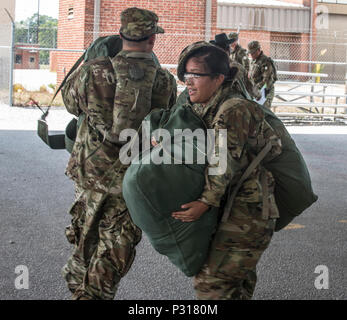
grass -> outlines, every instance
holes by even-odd
[[[13,105],[16,106],[31,106],[31,99],[35,100],[41,106],[49,106],[49,105],[54,94],[46,91],[45,92],[39,91],[33,91],[22,90],[15,92],[14,91],[13,101]],[[53,102],[52,106],[64,106],[63,102],[60,91]]]

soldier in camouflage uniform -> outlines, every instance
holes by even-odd
[[[263,111],[253,101],[247,100],[235,92],[227,79],[229,64],[227,56],[223,57],[219,54],[215,54],[208,43],[200,42],[187,47],[180,55],[178,70],[178,76],[181,81],[185,81],[190,96],[186,101],[199,116],[205,121],[207,128],[214,129],[217,138],[220,129],[227,129],[227,145],[228,153],[227,170],[217,175],[208,176],[208,181],[200,198],[193,202],[181,207],[187,210],[173,213],[174,218],[187,222],[196,220],[212,206],[223,208],[227,190],[234,187],[249,164],[269,141],[273,146],[263,161],[268,161],[281,153],[281,144],[279,139],[265,120]],[[248,299],[252,297],[256,282],[256,266],[262,254],[269,244],[273,233],[278,211],[274,198],[274,177],[260,163],[243,183],[238,191],[231,210],[226,229],[218,229],[211,245],[208,259],[202,269],[194,278],[194,286],[198,299]],[[215,152],[218,155],[220,141],[216,138]],[[208,167],[217,167],[221,163],[217,163]]]
[[[176,82],[172,75],[155,64],[152,55],[156,34],[164,32],[157,24],[158,18],[156,14],[150,11],[136,8],[130,8],[122,12],[120,33],[123,40],[123,50],[113,58],[99,58],[86,63],[73,73],[62,90],[63,99],[68,111],[79,117],[78,134],[65,172],[76,184],[76,199],[70,210],[72,217],[71,226],[67,227],[66,234],[68,239],[74,246],[73,252],[62,272],[70,290],[73,294],[72,299],[113,299],[120,279],[125,275],[131,266],[135,255],[135,247],[141,238],[141,230],[133,224],[121,193],[121,186],[126,167],[119,162],[119,152],[123,142],[119,139],[120,130],[127,128],[137,129],[144,117],[151,109],[170,107],[176,99]]]
[[[252,99],[253,85],[251,81],[249,80],[247,71],[246,70],[241,64],[235,61],[234,61],[230,63],[230,68],[236,68],[237,72],[235,76],[234,86],[236,86],[240,92],[245,92],[245,90],[247,94],[246,98],[248,99]]]
[[[235,61],[242,65],[245,69],[248,76],[249,68],[250,70],[250,65],[247,53],[247,50],[241,47],[238,42],[238,33],[234,32],[230,33],[228,37],[230,40],[230,45],[231,49],[230,56],[231,61]]]
[[[252,60],[250,74],[250,78],[254,85],[254,97],[258,100],[261,96],[260,90],[266,85],[265,94],[266,100],[263,105],[270,109],[272,101],[274,97],[274,84],[277,79],[276,70],[275,66],[271,58],[266,56],[261,49],[260,45],[258,41],[251,41],[248,45],[248,52],[252,55]]]
[[[236,60],[232,60],[232,55],[230,55],[230,61],[231,59],[230,67],[237,70],[235,77],[234,86],[237,87],[236,89],[242,92],[246,92],[248,98],[252,98],[253,86],[252,82],[248,79],[248,70],[240,63]],[[229,39],[225,33],[215,35],[215,40],[211,40],[210,43],[219,47],[225,51],[229,56],[230,50],[230,45],[235,39]],[[246,54],[247,61],[246,65],[249,66],[249,62]],[[238,59],[241,61],[244,59]]]

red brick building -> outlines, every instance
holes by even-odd
[[[240,44],[246,46],[249,41],[256,39],[261,41],[265,53],[278,56],[282,58],[301,60],[309,59],[310,51],[308,47],[312,34],[310,35],[312,10],[310,0],[265,0],[261,1],[239,0],[135,0],[60,0],[58,30],[58,49],[80,50],[86,48],[96,37],[118,33],[120,26],[120,14],[125,8],[135,6],[155,11],[159,17],[159,25],[165,29],[165,34],[158,35],[155,51],[161,63],[168,64],[176,64],[179,53],[187,45],[195,41],[213,39],[215,34],[223,32],[229,33],[236,30],[240,26]],[[68,51],[56,53],[58,57],[57,62],[58,82],[60,82],[75,60],[80,56],[81,52],[74,52]]]
[[[26,44],[20,44],[20,43],[15,45],[16,49],[15,50],[14,65],[14,69],[39,69],[39,51],[34,49],[31,50],[21,49],[17,47],[25,47],[28,45]],[[33,48],[39,48],[39,45],[35,44],[31,44],[29,45]]]

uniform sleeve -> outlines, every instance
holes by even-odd
[[[84,69],[81,67],[73,72],[69,77],[64,85],[61,90],[62,98],[67,111],[73,115],[78,116],[82,113],[81,102],[81,98],[83,99],[84,97],[80,97],[80,92],[82,91],[81,86],[82,88],[85,84],[80,81],[81,75],[85,80],[88,75],[86,74]]]
[[[273,75],[274,71],[271,62],[268,60],[266,60],[263,65],[262,68],[262,78],[261,82],[258,83],[257,86],[259,90],[266,84],[268,89],[273,85]]]
[[[242,169],[248,164],[246,164],[243,156],[245,147],[248,137],[248,133],[250,129],[251,119],[251,115],[247,108],[235,105],[235,107],[229,108],[228,112],[222,114],[214,124],[213,128],[215,131],[215,142],[214,151],[216,156],[220,160],[215,164],[209,164],[207,168],[207,182],[205,185],[204,190],[199,200],[211,206],[219,207],[222,198],[225,193],[226,189],[230,182],[235,181],[242,175]],[[223,136],[223,132],[226,133],[226,140],[221,138],[218,136]],[[210,175],[211,171],[212,170],[219,173],[215,175]],[[226,103],[231,103],[227,101]]]
[[[250,64],[247,53],[245,50],[244,55],[242,59],[242,64],[246,70],[247,74],[248,75],[250,68]]]
[[[175,104],[177,96],[177,84],[175,79],[173,75],[167,70],[160,68],[157,71],[157,72],[153,87],[151,105],[153,109],[158,108],[169,109]]]
[[[112,123],[112,119],[109,117],[112,113],[114,97],[115,87],[115,78],[110,63],[106,63],[108,64],[93,65],[90,71],[89,80],[86,86],[87,96],[87,107],[84,111],[88,116],[90,122],[92,126],[97,128],[102,131],[106,130],[110,130]]]

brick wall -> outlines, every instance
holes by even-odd
[[[90,16],[89,18],[86,12],[86,4],[94,1],[92,0],[60,0],[59,5],[58,34],[58,49],[74,49],[79,50],[85,48],[87,35],[86,24],[88,20],[89,23]],[[56,54],[57,58],[57,82],[60,83],[75,61],[82,53],[80,52],[59,52]],[[74,14],[69,16],[69,12]]]
[[[159,17],[159,25],[165,29],[165,34],[158,34],[154,50],[162,64],[176,64],[179,54],[184,47],[193,42],[205,39],[205,20],[206,0],[172,0],[168,1],[160,0],[100,0],[100,13],[99,32],[98,36],[103,36],[118,33],[120,26],[120,13],[126,8],[134,6],[151,10],[156,12]],[[94,0],[60,0],[58,31],[58,48],[80,49],[85,48],[93,41],[94,9]],[[242,30],[240,34],[240,43],[243,47],[247,47],[247,43],[252,40],[259,40],[262,44],[265,54],[270,54],[270,47],[271,33],[262,31],[244,31]],[[64,75],[71,67],[76,59],[80,56],[80,52],[58,52],[58,59],[57,69],[58,77],[58,83],[63,79]],[[217,0],[212,0],[211,34],[213,39],[215,34],[223,32],[228,33],[236,30],[217,29]],[[306,5],[311,0],[286,0],[289,2],[301,3]],[[73,18],[68,20],[68,12],[73,6]],[[282,39],[286,39],[285,32]]]
[[[205,31],[205,12],[206,0],[172,0],[168,1],[158,0],[101,0],[99,36],[101,36],[118,33],[120,26],[120,14],[124,9],[134,6],[151,10],[156,12],[159,18],[159,25],[165,29],[165,34],[159,34],[154,49],[161,63],[172,64],[177,63],[177,58],[182,49],[192,42],[204,39]],[[93,40],[94,6],[94,0],[60,0],[58,31],[58,48],[62,48],[77,49],[86,48]],[[59,53],[58,72],[58,83],[64,78],[64,69],[66,73],[72,65],[74,61],[81,54],[67,53]],[[74,17],[68,20],[68,9],[73,5],[74,13]],[[212,0],[214,11],[214,16],[216,17],[217,0]],[[215,28],[215,20],[212,28]]]

